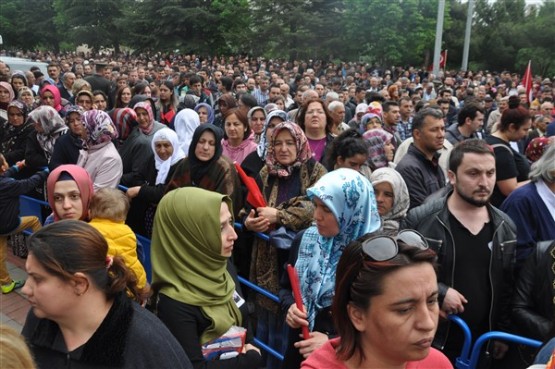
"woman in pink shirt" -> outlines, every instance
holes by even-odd
[[[406,230],[401,232],[395,237],[366,235],[351,243],[344,251],[337,267],[335,296],[332,307],[332,315],[340,337],[329,341],[307,358],[300,368],[336,369],[375,368],[406,369],[424,368],[433,369],[453,368],[448,359],[440,352],[431,347],[432,342],[437,326],[439,312],[438,301],[438,289],[435,270],[436,262],[435,253],[429,249],[425,240],[416,231]]]

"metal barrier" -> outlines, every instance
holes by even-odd
[[[540,347],[542,342],[528,338],[504,332],[496,331],[492,331],[482,334],[476,341],[470,350],[472,343],[472,338],[470,330],[466,322],[456,315],[449,315],[448,318],[462,329],[465,339],[460,357],[456,359],[455,367],[458,369],[475,369],[478,363],[482,347],[487,341],[494,340],[506,341],[533,347]]]

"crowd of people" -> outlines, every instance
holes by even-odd
[[[455,313],[467,322],[474,338],[496,329],[547,342],[555,336],[554,306],[555,256],[555,118],[552,80],[536,78],[529,92],[515,73],[443,72],[437,75],[410,67],[386,70],[358,63],[289,62],[244,56],[206,59],[194,55],[118,56],[89,59],[77,54],[36,54],[32,57],[48,61],[47,76],[37,67],[20,72],[0,60],[0,205],[0,283],[4,295],[22,287],[32,306],[22,333],[39,368],[74,364],[81,367],[286,368],[451,368],[463,345],[462,333],[446,317]],[[479,367],[523,368],[532,362],[534,353],[494,340],[483,351]],[[8,243],[25,228],[35,232],[28,241],[27,282],[11,279],[6,266]],[[19,196],[24,194],[49,202],[43,229],[37,217],[19,217]],[[239,349],[212,355],[213,345],[243,331]],[[240,288],[239,275],[279,297],[279,302]],[[151,239],[152,281],[147,280],[143,246],[135,234]],[[251,344],[255,336],[285,355],[282,363]],[[286,265],[295,266],[299,280],[291,280]],[[297,283],[303,300],[294,297]]]

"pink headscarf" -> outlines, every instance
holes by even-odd
[[[44,94],[46,91],[51,92],[54,98],[54,107],[59,113],[62,108],[61,101],[61,96],[59,90],[56,86],[47,84],[40,92],[40,96],[42,100]]]
[[[10,83],[2,81],[1,83],[0,81],[0,86],[4,88],[8,91],[10,99],[10,103],[15,98],[15,94],[13,89]]]
[[[143,109],[147,111],[149,118],[150,121],[148,127],[142,129],[139,123],[139,128],[144,135],[149,135],[152,131],[154,127],[154,117],[152,109],[152,107],[149,101],[141,101],[134,106],[134,110],[137,114],[137,109]]]
[[[56,212],[54,204],[54,188],[60,177],[64,172],[71,176],[76,183],[79,189],[83,208],[83,213],[80,220],[86,220],[88,217],[88,211],[90,202],[94,192],[93,187],[93,183],[87,171],[83,168],[73,164],[63,165],[58,167],[49,174],[47,181],[47,191],[48,201],[53,211],[55,221],[61,220]]]

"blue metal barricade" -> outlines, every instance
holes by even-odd
[[[449,320],[459,326],[462,330],[465,338],[461,354],[461,356],[456,359],[455,367],[458,369],[475,369],[478,363],[482,347],[486,342],[491,340],[506,341],[533,347],[540,347],[542,342],[528,338],[504,332],[496,331],[490,331],[480,336],[472,347],[472,336],[469,328],[465,321],[455,315],[448,315]],[[471,345],[473,350],[470,350]]]

